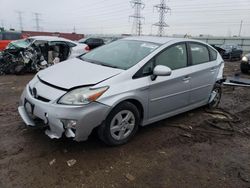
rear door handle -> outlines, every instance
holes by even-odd
[[[210,71],[212,73],[214,73],[216,70],[216,68],[211,68]]]

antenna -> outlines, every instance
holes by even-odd
[[[141,0],[134,0],[130,1],[132,8],[134,8],[134,14],[130,16],[129,17],[129,18],[133,18],[134,20],[133,19],[132,33],[134,33],[139,36],[142,34],[142,24],[141,20],[144,19],[144,20],[146,19],[142,16],[141,15],[141,10],[144,9],[145,5]]]
[[[170,26],[166,24],[165,19],[165,15],[170,11],[172,10],[166,5],[166,1],[165,0],[161,0],[160,4],[155,5],[154,8],[156,8],[159,13],[159,22],[158,22],[152,25],[157,26],[158,26],[158,34],[159,36],[163,36],[164,34],[164,29],[165,27],[169,27]]]

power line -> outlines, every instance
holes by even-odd
[[[36,31],[40,31],[41,29],[40,24],[41,18],[40,20],[41,13],[39,13],[35,12],[34,14],[33,12],[35,19],[34,17],[35,23],[35,25]]]
[[[129,17],[134,19],[133,21],[132,32],[133,34],[135,30],[135,34],[140,36],[142,33],[142,24],[141,20],[144,19],[144,20],[146,19],[142,16],[141,15],[141,10],[144,9],[145,5],[141,0],[133,0],[131,1],[130,2],[133,9],[134,7],[134,11],[135,10],[133,15],[129,16]]]
[[[1,27],[4,28],[4,20],[2,18],[1,23]]]
[[[166,27],[170,27],[166,24],[165,20],[165,16],[167,12],[171,10],[166,4],[166,1],[165,0],[161,0],[160,4],[155,5],[154,8],[156,8],[159,13],[159,21],[153,25],[158,26],[158,34],[159,36],[163,36],[164,32],[164,28]]]
[[[22,11],[16,11],[17,15],[18,15],[19,25],[21,31],[23,31],[23,21],[22,17],[23,13]]]

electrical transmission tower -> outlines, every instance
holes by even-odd
[[[41,30],[40,23],[41,19],[40,18],[41,14],[36,12],[34,13],[33,13],[35,18],[34,19],[36,24],[35,29],[36,27],[36,31],[40,31]]]
[[[164,28],[167,27],[168,27],[170,26],[166,24],[165,19],[165,15],[170,11],[172,10],[166,5],[166,1],[165,0],[161,0],[160,4],[155,5],[154,8],[156,8],[159,13],[159,22],[158,22],[153,25],[158,26],[158,34],[159,36],[163,36],[164,32]]]
[[[23,31],[23,21],[22,17],[23,13],[22,11],[16,11],[16,14],[17,12],[19,22],[20,30]]]
[[[142,18],[143,20],[146,19],[142,16],[141,15],[141,10],[144,9],[145,5],[141,0],[134,0],[130,1],[132,8],[134,8],[134,14],[128,17],[135,19],[133,20],[132,33],[136,33],[135,34],[140,36],[142,33]]]

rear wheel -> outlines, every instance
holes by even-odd
[[[211,96],[212,98],[213,96],[213,100],[208,104],[208,108],[210,109],[214,109],[217,108],[220,102],[222,93],[221,85],[217,83],[216,83],[212,91]]]
[[[134,136],[138,129],[140,118],[140,114],[136,106],[133,104],[129,102],[123,102],[117,106],[111,111],[106,120],[98,129],[98,132],[99,138],[107,144],[112,146],[124,144],[127,142]]]

